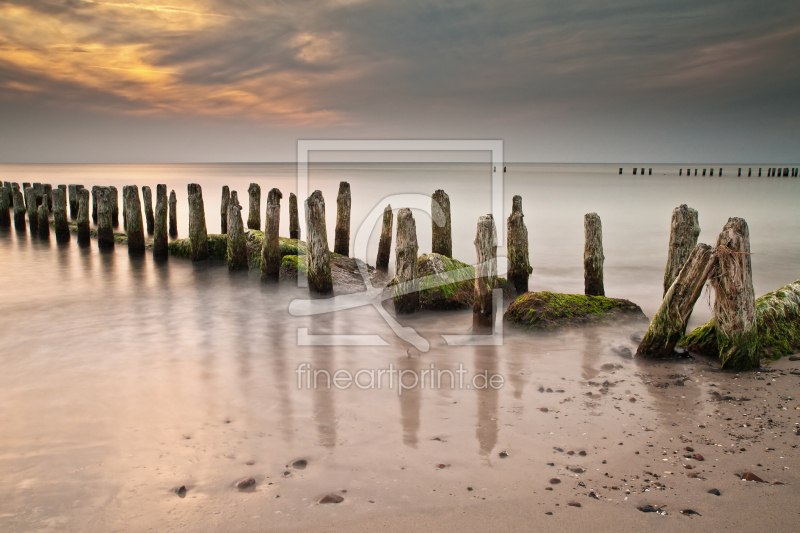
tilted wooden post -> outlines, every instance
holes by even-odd
[[[123,187],[123,199],[125,210],[127,214],[127,234],[128,252],[130,256],[143,255],[145,252],[145,243],[141,204],[139,194],[138,186],[134,185],[127,185]]]
[[[261,230],[260,204],[261,196],[261,189],[259,185],[255,183],[251,183],[248,190],[249,196],[249,212],[247,224],[248,229]]]
[[[748,369],[760,366],[760,351],[758,347],[755,300],[752,276],[752,267],[750,255],[749,230],[746,221],[740,218],[729,218],[718,238],[715,250],[717,261],[716,271],[710,278],[711,284],[715,291],[714,312],[718,348],[722,367]]]
[[[16,231],[25,232],[25,225],[26,209],[22,190],[21,192],[18,187],[14,192],[14,226]]]
[[[230,201],[228,205],[227,236],[227,258],[229,271],[240,271],[248,269],[248,262],[247,245],[243,220],[241,214],[242,208],[238,200],[238,196],[236,191],[232,191]]]
[[[376,269],[383,271],[388,271],[390,256],[392,239],[393,223],[393,214],[391,205],[387,205],[384,211],[381,235],[379,243],[378,252],[376,262]]]
[[[163,261],[168,258],[168,201],[166,184],[158,184],[156,188],[156,200],[154,228],[153,255],[154,259]]]
[[[67,215],[67,203],[65,191],[60,188],[52,190],[54,227],[55,233],[57,243],[62,244],[70,242],[71,238]]]
[[[144,213],[145,217],[147,234],[151,236],[154,232],[154,222],[155,224],[152,197],[152,192],[150,186],[142,186],[142,196],[144,207]]]
[[[271,279],[278,279],[281,265],[281,257],[279,237],[280,219],[280,200],[283,198],[280,189],[274,188],[269,191],[267,198],[266,215],[264,235],[262,243],[261,260],[261,276],[262,280]]]
[[[89,216],[91,200],[91,194],[89,190],[84,188],[82,188],[77,191],[78,202],[79,206],[77,214],[77,235],[78,245],[82,247],[90,246],[90,225]]]
[[[27,209],[29,229],[32,236],[38,234],[38,208],[36,198],[36,190],[32,187],[27,187],[25,190],[25,201]]]
[[[10,227],[11,223],[11,219],[9,211],[10,209],[9,194],[8,194],[11,189],[4,186],[5,187],[0,188],[0,227]]]
[[[349,182],[340,182],[337,200],[337,219],[335,229],[335,241],[334,252],[344,256],[349,256],[350,232],[351,200],[351,191]]]
[[[43,197],[41,205],[37,208],[38,214],[38,234],[40,238],[44,240],[48,240],[50,236],[49,215],[47,208],[47,198]]]
[[[585,237],[584,260],[585,294],[591,296],[604,296],[603,264],[604,260],[602,241],[602,230],[600,217],[595,213],[590,213],[585,215],[584,226]]]
[[[114,186],[109,186],[111,202],[111,214],[112,226],[115,228],[119,227],[119,194],[118,189]]]
[[[330,252],[328,246],[325,218],[325,205],[322,193],[316,189],[305,202],[305,215],[307,234],[307,272],[309,291],[325,295],[333,291],[333,284],[330,263]]]
[[[664,278],[664,295],[665,295],[683,267],[686,261],[696,246],[700,230],[698,218],[698,213],[695,209],[689,208],[685,203],[673,210],[671,222],[671,229],[669,242],[668,255]]]
[[[518,195],[513,197],[512,204],[512,212],[507,221],[508,249],[508,261],[509,265],[508,280],[513,284],[517,294],[523,294],[528,292],[528,283],[532,268],[529,261],[528,232],[523,219],[522,202],[522,197]]]
[[[113,250],[115,246],[112,218],[113,206],[113,191],[108,187],[99,187],[96,191],[98,214],[97,232],[98,238],[98,248],[105,250]]]
[[[227,234],[227,229],[228,207],[230,203],[230,196],[231,198],[229,187],[226,185],[222,187],[222,192],[220,212],[221,218],[221,234]]]
[[[177,209],[177,200],[175,191],[171,190],[169,197],[168,203],[169,211],[169,236],[174,238],[178,236]]]
[[[189,236],[190,240],[192,261],[200,261],[208,259],[209,255],[208,244],[208,239],[205,218],[204,206],[201,185],[193,183],[187,186],[188,193],[189,213]]]
[[[493,216],[490,214],[481,216],[478,220],[476,236],[474,241],[477,257],[477,263],[475,269],[473,315],[473,329],[484,329],[493,327],[493,290],[496,286],[497,274],[497,261],[496,257],[497,237]]]
[[[70,215],[70,219],[74,220],[77,219],[79,206],[79,202],[78,191],[84,188],[83,185],[71,184],[68,187],[69,207]]]
[[[396,314],[408,314],[416,312],[419,308],[418,275],[418,246],[415,222],[413,215],[410,209],[405,208],[398,211],[397,222],[397,233],[395,251],[395,278],[397,283],[394,287],[394,305]]]
[[[290,239],[295,239],[299,240],[301,237],[299,218],[298,211],[297,198],[294,193],[290,193],[289,200],[289,213],[290,217],[289,222],[290,230]]]
[[[452,258],[452,239],[451,214],[449,196],[442,190],[436,190],[432,196],[431,206],[432,210],[432,252]]]
[[[646,333],[637,350],[637,355],[647,358],[661,358],[672,357],[677,343],[685,334],[686,327],[694,306],[702,291],[714,264],[713,251],[712,247],[701,242],[695,246],[664,297],[662,303],[653,317]]]

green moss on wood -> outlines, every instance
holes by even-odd
[[[520,296],[509,307],[503,317],[507,322],[531,329],[554,329],[561,326],[568,325],[613,323],[624,319],[645,320],[646,318],[640,307],[628,300],[578,294],[565,294],[546,292],[530,292]]]
[[[227,259],[227,235],[223,234],[207,234],[209,257],[217,259]],[[170,242],[168,246],[169,254],[176,257],[191,258],[192,252],[190,239],[185,238]]]

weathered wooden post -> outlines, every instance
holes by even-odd
[[[41,239],[45,240],[49,240],[50,234],[49,218],[49,214],[47,208],[47,201],[46,197],[43,197],[41,205],[37,208],[39,221],[38,226],[38,235]]]
[[[449,196],[441,189],[435,191],[432,197],[431,205],[432,221],[432,252],[437,253],[452,258],[452,241],[451,214]]]
[[[229,188],[227,185],[222,187],[222,192],[220,212],[221,218],[221,234],[227,234],[228,207],[230,203],[231,196]]]
[[[128,223],[127,212],[127,205],[124,200],[124,194],[123,196],[122,210],[123,222],[123,230],[127,232]],[[113,217],[112,220],[113,222]]]
[[[177,209],[177,200],[175,191],[171,190],[169,197],[168,203],[169,207],[169,236],[174,238],[178,236]]]
[[[32,186],[35,190],[36,205],[37,209],[42,202],[44,198],[44,188],[42,183],[35,182]]]
[[[198,184],[193,183],[188,185],[189,221],[189,235],[191,246],[191,251],[192,261],[200,261],[208,259],[209,255],[208,246],[208,240],[205,219],[204,205],[201,186]]]
[[[6,194],[7,195],[9,208],[14,205],[13,204],[13,190],[12,185],[10,182],[4,181],[3,183],[3,187],[7,189]]]
[[[278,279],[281,265],[281,257],[279,237],[280,215],[280,200],[283,198],[280,189],[274,188],[269,191],[267,198],[266,215],[264,235],[262,243],[261,259],[261,280],[274,279]]]
[[[98,247],[102,250],[113,250],[115,246],[115,242],[113,228],[113,200],[114,192],[108,187],[99,187],[96,192],[98,215],[97,229],[98,243]]]
[[[25,192],[27,188],[31,187],[31,183],[25,182],[23,182],[22,187],[22,191],[26,209],[27,211],[27,196],[26,192]]]
[[[512,212],[507,221],[508,245],[508,260],[509,264],[508,279],[513,284],[517,294],[523,294],[528,292],[528,283],[532,268],[529,261],[528,234],[526,226],[523,219],[522,202],[521,196],[515,195],[512,201]]]
[[[702,292],[703,288],[714,265],[713,251],[712,247],[701,242],[695,246],[664,297],[662,303],[653,317],[646,333],[637,350],[637,355],[647,358],[659,358],[672,357],[676,343],[684,336],[687,324],[697,300]]]
[[[119,227],[119,194],[118,189],[114,186],[109,186],[111,197],[111,208],[112,226],[115,228]]]
[[[298,211],[297,198],[294,193],[290,193],[289,199],[290,221],[289,219],[290,231],[290,239],[296,239],[300,241],[301,235]]]
[[[344,256],[349,256],[350,232],[351,198],[351,193],[350,184],[345,181],[340,182],[337,200],[337,219],[335,229],[335,241],[334,252]]]
[[[23,198],[23,192],[17,188],[14,192],[14,226],[16,231],[23,232],[25,231],[25,223],[26,211],[25,202]]]
[[[90,222],[89,217],[91,201],[91,194],[89,190],[81,187],[76,193],[78,198],[77,226],[77,237],[78,245],[83,247],[90,246]]]
[[[664,297],[696,245],[700,231],[698,213],[695,209],[689,208],[685,203],[673,210],[671,222],[671,229],[668,250],[668,257],[664,276],[663,293]]]
[[[154,215],[152,199],[152,192],[150,186],[142,186],[142,197],[144,205],[144,212],[148,236],[154,234]]]
[[[83,189],[83,185],[71,184],[68,187],[69,208],[70,214],[70,219],[77,220],[79,205],[78,190]]]
[[[376,268],[384,272],[388,271],[390,257],[393,226],[393,214],[391,205],[388,205],[384,210],[383,217],[382,230],[378,250],[376,262]]]
[[[5,187],[0,188],[0,227],[10,227],[11,223],[11,219],[9,211],[10,209],[10,205],[8,192],[11,190],[10,187]]]
[[[248,189],[249,197],[249,213],[247,223],[248,229],[261,230],[260,204],[261,196],[261,186],[255,183],[251,183]]]
[[[67,215],[67,203],[65,191],[60,188],[52,190],[54,227],[56,239],[56,242],[60,244],[68,243],[71,238]]]
[[[496,286],[497,270],[496,250],[497,246],[497,236],[493,216],[491,214],[481,216],[478,220],[476,236],[474,242],[477,255],[477,263],[475,269],[473,313],[473,330],[491,328],[493,324],[493,290]]]
[[[52,193],[53,189],[52,184],[43,184],[43,202],[46,202],[48,212],[52,212],[53,205],[52,202]]]
[[[92,220],[96,225],[98,221],[98,209],[97,196],[100,186],[93,186],[91,190],[92,204]]]
[[[162,261],[168,259],[168,201],[166,184],[158,184],[156,188],[156,200],[154,230],[153,253],[154,259]]]
[[[721,366],[746,369],[759,367],[760,361],[760,351],[758,347],[755,300],[752,277],[752,268],[750,254],[749,230],[745,219],[733,217],[728,220],[718,238],[715,250],[717,261],[716,272],[711,275],[710,280],[715,291],[714,314],[716,325],[716,334]]]
[[[393,286],[395,313],[400,314],[408,314],[416,312],[419,308],[418,275],[418,266],[417,262],[418,248],[415,220],[409,208],[399,209],[397,218],[398,224],[395,251],[395,278],[397,283]]]
[[[124,208],[127,214],[127,230],[128,252],[130,256],[143,255],[145,252],[145,242],[142,215],[142,211],[138,188],[136,185],[127,185],[123,187],[123,194]]]
[[[227,256],[229,271],[239,271],[248,269],[248,259],[246,237],[244,231],[244,224],[241,214],[242,208],[238,200],[237,192],[232,190],[228,208],[227,231]]]
[[[27,187],[25,190],[25,201],[27,209],[29,229],[32,236],[38,234],[38,208],[36,200],[36,190],[32,187]]]
[[[330,263],[330,252],[328,246],[325,218],[325,205],[322,193],[316,189],[305,202],[305,214],[307,233],[307,273],[309,290],[324,295],[333,291],[333,284]]]
[[[604,290],[603,267],[604,259],[602,241],[602,229],[600,217],[595,213],[590,213],[585,215],[584,226],[585,237],[584,260],[585,294],[591,296],[605,296]]]

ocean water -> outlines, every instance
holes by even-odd
[[[470,332],[471,311],[423,313],[399,320],[432,342],[430,352],[418,353],[398,338],[371,306],[311,317],[294,317],[287,312],[290,301],[307,298],[309,292],[290,283],[262,284],[256,275],[230,275],[224,265],[170,259],[167,264],[155,264],[150,255],[131,260],[124,245],[109,253],[79,248],[74,238],[68,247],[5,229],[0,232],[0,496],[0,529],[11,531],[47,530],[104,531],[129,525],[131,531],[190,522],[199,530],[215,530],[215,513],[251,526],[255,517],[309,513],[320,494],[346,486],[355,497],[400,509],[424,504],[410,487],[445,488],[461,480],[433,475],[433,464],[450,461],[465,468],[491,492],[530,472],[497,464],[500,449],[533,450],[552,438],[541,434],[531,404],[539,386],[576,387],[600,374],[603,362],[620,363],[619,375],[634,376],[638,363],[614,355],[620,345],[635,349],[628,336],[637,328],[592,328],[547,334],[507,333],[501,346],[447,347],[440,334]],[[582,293],[583,214],[596,211],[603,221],[606,295],[636,301],[650,317],[660,303],[672,208],[685,203],[699,211],[702,242],[712,244],[729,216],[743,217],[749,223],[756,295],[764,294],[800,277],[800,181],[796,178],[737,178],[736,167],[725,166],[723,177],[680,177],[677,166],[653,166],[653,176],[618,175],[618,165],[509,165],[503,179],[503,228],[513,195],[522,195],[532,264],[530,289]],[[320,189],[327,200],[328,237],[332,248],[337,184],[344,179],[352,185],[352,232],[390,195],[446,190],[451,200],[454,257],[473,264],[476,219],[491,210],[490,164],[369,164],[312,164],[308,190]],[[298,190],[295,165],[0,165],[0,181],[95,185],[166,185],[177,192],[180,236],[187,237],[186,183],[202,185],[209,233],[219,232],[220,186],[229,184],[245,207],[248,184],[259,183],[262,189],[262,224],[267,190],[277,186],[283,193],[281,235],[288,235],[288,193]],[[502,389],[416,388],[406,391],[298,387],[300,364],[327,371],[396,368],[419,371],[429,367],[503,375]],[[297,346],[301,327],[313,334],[379,334],[386,347]],[[231,485],[246,474],[256,477],[259,499],[243,505]],[[421,254],[430,250],[430,220],[421,210],[415,212]],[[624,420],[612,412],[601,420],[587,415],[583,426],[599,431]],[[668,407],[654,400],[638,402],[635,407],[658,419]],[[705,295],[696,305],[692,327],[710,318]],[[373,265],[380,228],[374,227],[364,259]],[[310,460],[305,471],[286,470],[288,462],[300,457]],[[180,484],[189,487],[185,503],[169,491]],[[579,442],[580,430],[563,437]]]

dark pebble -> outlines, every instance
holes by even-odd
[[[711,489],[707,491],[709,492],[707,493],[718,496],[721,496],[721,492],[717,489]]]
[[[345,499],[341,496],[336,494],[327,494],[320,499],[318,503],[323,504],[327,504],[332,503],[336,504],[340,503]]]
[[[568,503],[568,506],[577,507],[581,507],[581,504],[579,502],[575,502],[573,501]]]
[[[551,484],[557,484],[561,483],[561,480],[558,478],[551,478],[550,481]]]
[[[179,496],[179,497],[184,498],[188,489],[184,486],[182,486],[174,489],[173,488],[173,492]]]
[[[697,512],[691,509],[685,509],[681,511],[681,514],[688,515],[694,515],[701,516],[700,513]]]
[[[296,469],[304,469],[306,468],[308,464],[307,460],[303,459],[299,459],[301,460],[293,461],[292,466]]]
[[[642,512],[649,513],[654,513],[658,512],[658,508],[655,507],[651,505],[644,505],[636,508]]]
[[[746,472],[742,474],[741,479],[747,481],[754,481],[763,483],[764,481],[763,479],[756,475],[750,472]]]
[[[503,451],[499,453],[499,457],[502,458],[506,458],[510,455],[505,451]]]
[[[256,484],[256,480],[252,477],[248,477],[241,480],[236,484],[237,488],[241,489],[245,489],[250,487]]]

